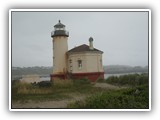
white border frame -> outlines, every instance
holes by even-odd
[[[151,10],[149,9],[10,9],[9,12],[9,110],[12,111],[150,111],[151,109]],[[149,109],[53,109],[42,109],[15,109],[11,108],[11,59],[12,55],[11,46],[11,37],[12,33],[11,29],[12,19],[12,12],[16,12],[17,11],[25,11],[42,12],[40,11],[47,12],[52,11],[54,12],[59,11],[72,12],[70,11],[84,12],[82,11],[88,12],[92,12],[97,11],[102,12],[100,11],[107,12],[112,11],[112,12],[116,11],[115,12],[119,11],[120,12],[126,12],[130,11],[132,12],[137,11],[148,12],[149,14],[148,18],[149,26],[148,25],[149,31],[148,37],[149,41],[148,50],[149,57],[148,59],[149,67],[148,65],[149,69]]]

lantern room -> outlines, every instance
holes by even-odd
[[[54,31],[51,32],[51,37],[60,36],[64,36],[69,37],[69,32],[65,30],[65,25],[62,24],[60,20],[59,19],[59,23],[57,23],[54,27]]]

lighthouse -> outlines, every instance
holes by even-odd
[[[66,54],[68,50],[68,42],[69,32],[65,30],[65,25],[61,23],[60,19],[59,22],[54,26],[54,30],[51,33],[52,40],[53,46],[53,71],[51,75],[51,80],[55,79],[56,78],[64,79],[66,78],[67,68],[67,56]]]
[[[89,45],[84,44],[77,47],[71,48],[73,49],[68,50],[68,42],[69,32],[65,30],[65,25],[61,23],[60,19],[59,22],[54,26],[54,30],[51,33],[52,40],[53,46],[53,71],[51,75],[51,81],[58,78],[62,80],[67,78],[68,79],[79,79],[86,78],[91,81],[94,82],[99,79],[104,79],[104,71],[102,61],[102,57],[103,51],[96,49],[93,44],[93,39],[91,36],[89,39]]]

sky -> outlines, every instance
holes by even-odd
[[[68,48],[71,49],[77,46],[84,44],[89,44],[89,37],[93,37],[93,44],[96,49],[103,51],[103,65],[119,65],[142,66],[148,66],[148,12],[119,12],[109,12],[107,11],[95,12],[59,12],[52,11],[48,12],[42,12],[14,11],[12,13],[11,26],[12,56],[12,66],[21,67],[44,66],[53,66],[52,59],[53,55],[52,46],[52,42],[51,33],[54,29],[54,25],[58,23],[60,19],[62,24],[66,25],[66,30],[69,31],[68,44]]]

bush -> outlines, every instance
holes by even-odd
[[[140,74],[142,75],[136,74],[130,74],[128,75],[123,75],[118,77],[116,76],[112,76],[106,79],[106,82],[110,84],[118,85],[122,85],[123,86],[124,85],[128,85],[133,87],[141,85],[148,84],[149,82],[148,74]]]
[[[87,100],[83,101],[77,101],[74,103],[68,105],[68,108],[72,108],[95,109],[148,109],[149,107],[149,96],[148,91],[149,93],[148,86],[142,86],[132,89],[126,89],[115,91],[106,91],[99,93],[97,93],[85,99]],[[135,92],[138,90],[140,92]]]
[[[37,85],[40,87],[47,87],[45,88],[50,87],[52,86],[52,85],[50,81],[40,81],[42,82],[38,82]]]

